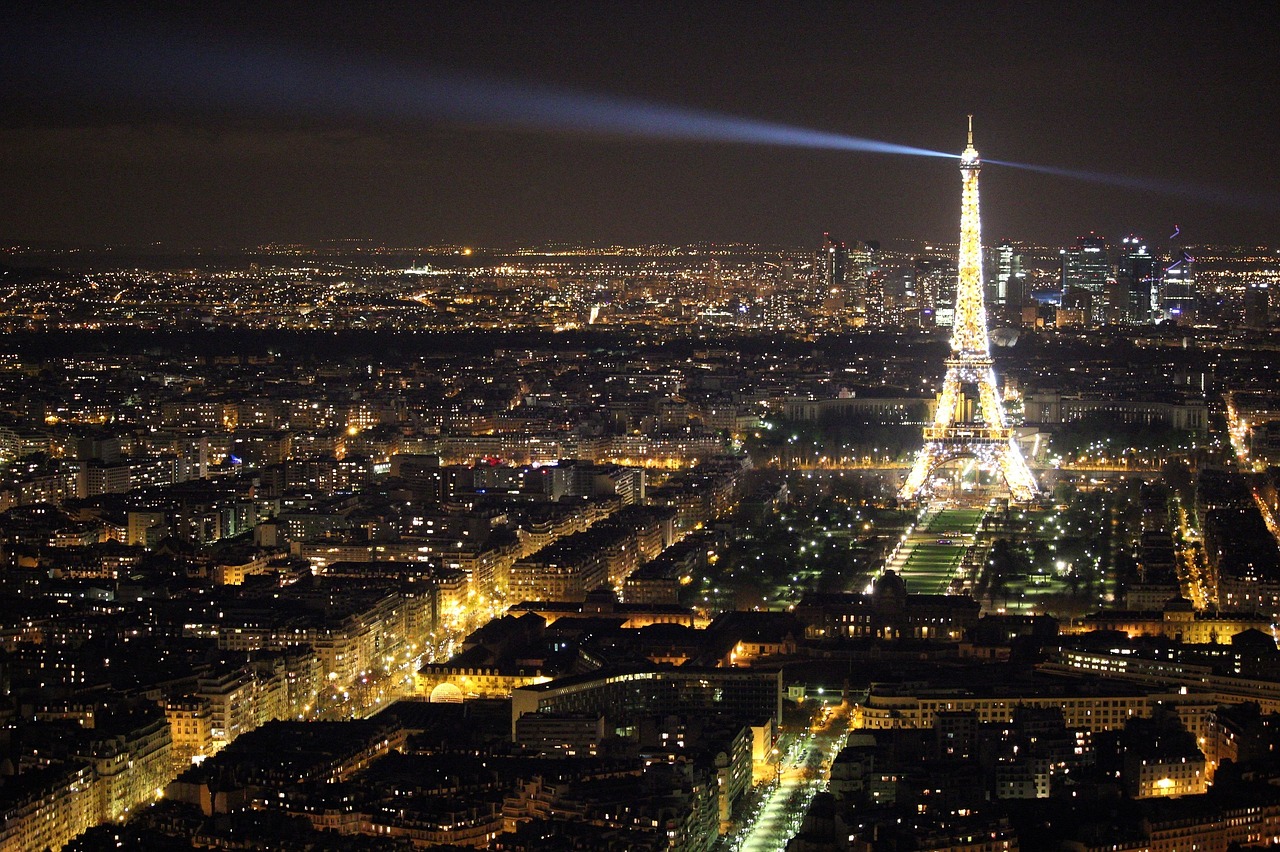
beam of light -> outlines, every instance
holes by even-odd
[[[953,154],[877,140],[700,110],[502,79],[419,69],[388,63],[317,54],[260,45],[191,43],[110,29],[70,43],[65,35],[41,41],[26,38],[9,58],[42,80],[61,79],[64,85],[125,98],[142,106],[200,112],[231,112],[325,120],[353,118],[380,122],[415,124],[448,121],[519,130],[574,133],[642,139],[726,143],[951,158]]]
[[[1106,185],[1116,186],[1166,195],[1204,201],[1230,207],[1237,207],[1266,212],[1280,212],[1280,194],[1243,191],[1217,186],[1158,178],[1142,177],[999,160],[985,160],[983,164],[991,164]]]
[[[1174,233],[1170,235],[1169,240],[1172,240],[1179,236],[1181,232],[1179,225],[1175,224],[1174,229],[1175,227]]]

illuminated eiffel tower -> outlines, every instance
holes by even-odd
[[[974,457],[981,467],[1000,473],[1014,501],[1030,500],[1037,494],[1037,484],[1006,423],[990,354],[984,300],[978,182],[981,162],[973,143],[972,116],[969,117],[968,144],[959,161],[962,175],[962,211],[955,313],[951,342],[951,355],[946,361],[946,373],[933,422],[924,428],[924,443],[898,496],[911,500],[918,495],[932,471],[951,460]],[[969,404],[976,390],[977,406]]]

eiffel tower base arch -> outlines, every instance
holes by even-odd
[[[935,470],[950,463],[966,459],[975,459],[982,467],[991,471],[1008,490],[1011,499],[1018,502],[1030,501],[1035,497],[1037,490],[1034,478],[1023,457],[1011,438],[1005,440],[971,439],[963,436],[929,439],[918,453],[906,481],[898,493],[901,500],[912,500],[918,497]]]

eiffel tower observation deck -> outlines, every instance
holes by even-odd
[[[906,500],[915,499],[926,491],[931,474],[940,466],[959,459],[975,459],[980,467],[999,474],[1014,501],[1030,500],[1037,494],[1037,484],[1007,425],[990,355],[984,298],[979,192],[980,157],[973,143],[972,116],[969,117],[968,144],[960,158],[962,181],[961,228],[958,263],[958,277],[950,357],[945,361],[946,373],[933,422],[924,428],[924,443],[898,496]]]

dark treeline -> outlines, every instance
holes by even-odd
[[[1110,447],[1117,451],[1131,448],[1138,451],[1170,451],[1190,448],[1196,439],[1192,433],[1174,428],[1162,419],[1150,423],[1127,422],[1118,414],[1106,412],[1092,412],[1075,421],[1062,425],[1056,429],[1052,439],[1054,449],[1066,455],[1074,455],[1086,452],[1092,444]]]

